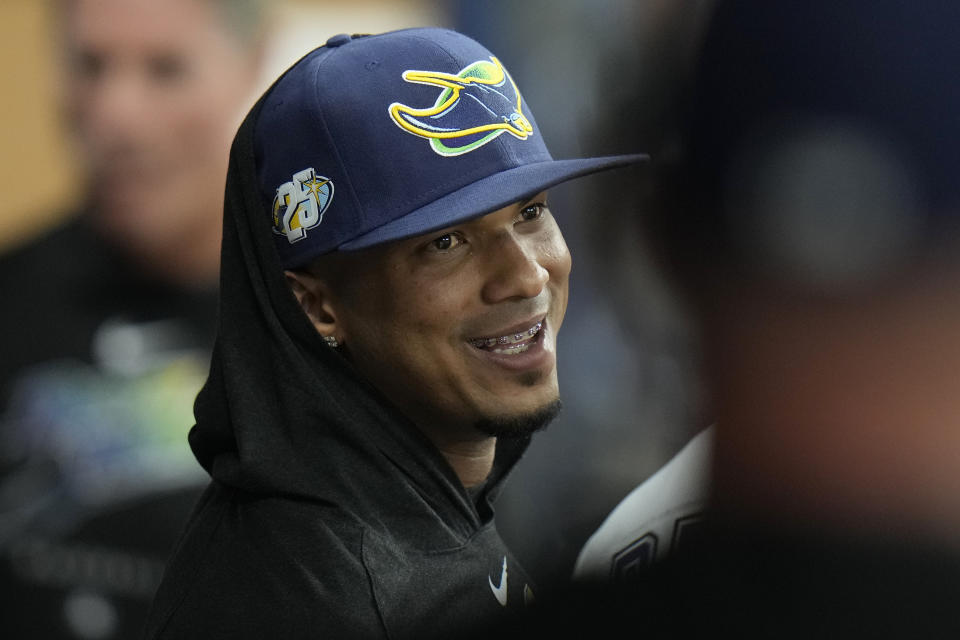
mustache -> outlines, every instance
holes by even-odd
[[[504,302],[480,316],[472,318],[463,328],[467,338],[476,338],[500,335],[509,331],[527,328],[526,322],[531,326],[549,314],[553,307],[553,299],[549,293],[545,292],[536,298]]]
[[[98,169],[107,170],[115,168],[149,170],[154,168],[161,163],[161,155],[155,144],[137,140],[122,136],[117,137],[84,139],[80,141],[87,163],[94,171]]]

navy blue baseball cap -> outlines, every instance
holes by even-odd
[[[500,60],[479,43],[457,32],[438,28],[418,28],[365,36],[336,35],[297,62],[267,92],[254,132],[259,185],[265,210],[272,218],[277,250],[284,268],[299,267],[318,256],[333,251],[357,250],[443,228],[495,211],[572,178],[645,160],[642,154],[581,159],[553,160],[520,90]]]

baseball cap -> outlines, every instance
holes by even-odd
[[[336,35],[298,61],[267,92],[253,133],[261,201],[272,220],[276,246],[284,269],[299,266],[326,252],[361,249],[439,229],[490,213],[572,178],[645,160],[644,154],[553,160],[537,125],[513,78],[495,55],[467,36],[442,28],[414,28],[374,35]]]

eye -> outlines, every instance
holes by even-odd
[[[430,251],[437,252],[446,252],[456,248],[466,241],[459,232],[451,232],[442,235],[429,242],[426,248]]]
[[[76,74],[85,80],[94,80],[99,78],[103,73],[106,66],[106,62],[103,57],[93,52],[87,51],[83,51],[76,56],[73,62]]]
[[[532,203],[525,206],[520,212],[520,216],[523,221],[533,221],[541,218],[548,209],[546,203],[539,202],[537,203]]]

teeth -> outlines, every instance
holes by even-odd
[[[509,354],[517,354],[525,351],[529,349],[531,345],[530,343],[523,343],[502,348],[498,348],[493,350],[494,353]]]
[[[515,345],[524,341],[536,335],[542,329],[542,322],[538,322],[537,324],[522,332],[510,335],[506,335],[498,337],[482,338],[471,340],[470,343],[479,348],[490,348],[499,345]],[[510,347],[494,349],[493,351],[497,353],[518,353],[526,350],[531,345],[527,344],[523,344],[516,347]]]

